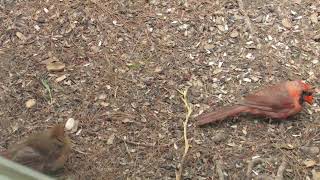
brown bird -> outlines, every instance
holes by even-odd
[[[266,87],[255,93],[249,95],[243,98],[243,100],[235,104],[235,105],[223,107],[217,111],[206,113],[197,117],[198,120],[197,125],[201,126],[210,123],[226,119],[224,118],[235,116],[241,113],[246,113],[255,115],[266,116],[277,119],[285,119],[301,111],[303,103],[306,102],[312,105],[313,97],[313,90],[310,85],[305,83],[300,80],[296,80],[294,81],[290,81],[282,82],[278,84]]]
[[[63,168],[64,165],[71,150],[70,140],[64,131],[64,125],[56,125],[50,129],[40,133],[33,134],[24,141],[20,143],[14,145],[8,148],[8,150],[4,153],[4,157],[16,162],[34,169],[44,173],[51,173]]]

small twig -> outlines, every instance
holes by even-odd
[[[81,154],[87,155],[89,153],[86,153],[77,149],[73,148],[74,151]]]
[[[278,169],[277,174],[275,178],[275,180],[283,180],[283,174],[286,167],[287,163],[284,159]]]
[[[220,180],[224,180],[224,176],[221,166],[221,161],[219,160],[217,161],[216,162],[216,171],[218,175],[219,179]]]
[[[136,142],[125,139],[123,139],[117,136],[114,136],[117,138],[127,143],[128,144],[130,144],[138,146],[149,147],[168,147],[181,140],[182,138],[179,139],[173,142],[167,144],[157,145],[155,144],[157,143],[144,143]]]
[[[130,152],[126,142],[127,141],[123,140],[125,147],[125,148],[127,152],[130,157],[130,159],[134,159],[133,158]]]
[[[149,147],[154,147],[157,145],[155,144],[147,144],[136,142],[131,141],[127,140],[124,140],[126,143],[138,146]]]
[[[52,104],[53,100],[50,86],[48,83],[49,82],[45,79],[41,79],[42,84],[45,88],[48,93],[50,102],[48,103],[51,104]]]
[[[117,86],[114,93],[114,98],[117,98],[117,91],[119,87],[120,86]]]
[[[249,180],[251,177],[251,173],[253,168],[257,163],[261,163],[265,161],[264,160],[260,158],[256,158],[252,160],[248,163],[248,168],[246,174],[246,179]]]
[[[185,117],[185,121],[183,122],[184,136],[183,135],[185,144],[184,151],[180,164],[178,167],[178,169],[176,172],[176,180],[181,180],[182,176],[183,169],[184,163],[186,157],[190,146],[188,141],[187,134],[187,127],[189,119],[192,113],[192,109],[187,97],[188,88],[187,88],[183,91],[178,90],[181,96],[180,97],[182,100],[185,106],[187,112]]]

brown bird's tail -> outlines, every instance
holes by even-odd
[[[2,151],[0,152],[0,156],[1,156],[5,158],[10,159],[11,158],[9,153],[6,151]]]
[[[221,120],[223,120],[228,117],[235,116],[242,112],[246,112],[248,109],[248,107],[240,105],[236,105],[232,106],[224,107],[216,111],[211,112],[201,115],[196,118],[199,121],[196,123],[199,127],[200,126],[213,122],[215,122]]]

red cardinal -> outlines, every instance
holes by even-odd
[[[235,116],[241,113],[249,113],[249,114],[266,116],[277,119],[285,119],[301,111],[303,103],[306,102],[312,105],[313,97],[313,90],[310,85],[305,83],[300,80],[294,81],[288,81],[277,84],[272,86],[266,87],[255,93],[249,95],[243,98],[243,100],[236,104],[231,106],[224,107],[216,111],[204,114],[197,117],[198,120],[197,125],[201,126],[209,123],[218,121],[223,120],[228,117]]]

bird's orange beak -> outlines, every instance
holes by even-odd
[[[304,101],[311,105],[312,103],[313,105],[313,96],[304,96]]]
[[[307,84],[302,82],[303,86],[303,90],[304,88],[303,93],[304,94],[303,97],[304,101],[311,105],[312,103],[313,105],[313,95],[316,91],[316,89],[311,87],[311,85]]]

